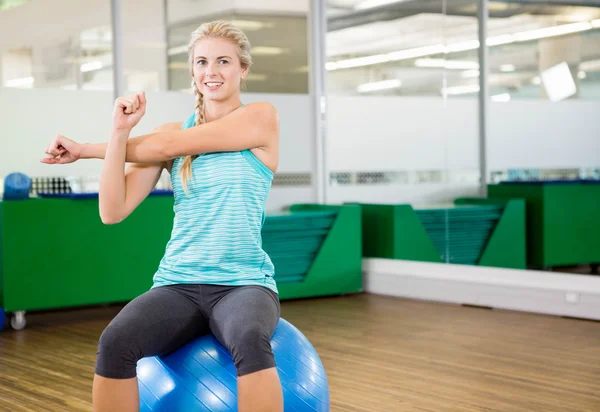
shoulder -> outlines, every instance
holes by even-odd
[[[267,117],[278,118],[278,112],[275,106],[268,102],[264,102],[254,102],[243,106],[242,109]]]
[[[275,106],[268,102],[254,102],[243,106],[241,109],[244,109],[253,122],[257,122],[265,129],[274,131],[278,131],[279,127],[279,115]]]

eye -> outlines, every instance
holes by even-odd
[[[201,59],[197,61],[197,64],[202,65],[206,63],[206,60]]]
[[[220,63],[227,64],[228,64],[228,61],[223,59],[224,60],[220,60]]]

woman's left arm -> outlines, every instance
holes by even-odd
[[[275,143],[279,137],[279,120],[277,111],[270,103],[260,102],[246,105],[217,120],[183,130],[163,131],[127,139],[127,159],[142,159],[146,162],[171,160],[178,157],[213,152],[238,151],[255,148],[262,148],[267,149]]]

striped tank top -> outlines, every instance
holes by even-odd
[[[244,285],[262,285],[278,293],[274,277],[274,266],[268,254],[263,250],[261,233],[265,218],[265,206],[274,174],[249,150],[236,152],[205,153],[199,156],[192,162],[192,175],[188,182],[188,195],[184,192],[179,171],[184,158],[174,158],[170,176],[174,194],[174,221],[171,237],[167,244],[165,253],[154,276],[152,288],[174,284],[207,284],[237,286]],[[183,125],[183,129],[195,126],[195,115],[191,115]]]

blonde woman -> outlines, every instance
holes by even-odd
[[[146,98],[143,93],[117,99],[114,107],[112,132],[107,144],[80,144],[59,135],[47,148],[44,163],[61,164],[87,158],[103,158],[99,196],[100,216],[105,224],[115,224],[125,219],[154,188],[164,167],[170,172],[175,201],[175,216],[172,234],[149,291],[129,302],[104,330],[99,340],[93,388],[94,412],[139,411],[139,400],[136,365],[141,358],[170,352],[202,334],[211,333],[231,352],[238,374],[238,411],[283,411],[282,391],[269,340],[281,315],[273,264],[261,246],[261,230],[265,214],[265,204],[278,163],[279,130],[278,115],[273,106],[267,103],[241,104],[240,87],[251,66],[250,45],[244,33],[227,22],[218,21],[202,25],[193,33],[189,47],[189,61],[197,103],[194,112],[185,122],[168,124],[147,135],[129,139],[130,132],[145,114]],[[125,162],[134,163],[124,171]]]

